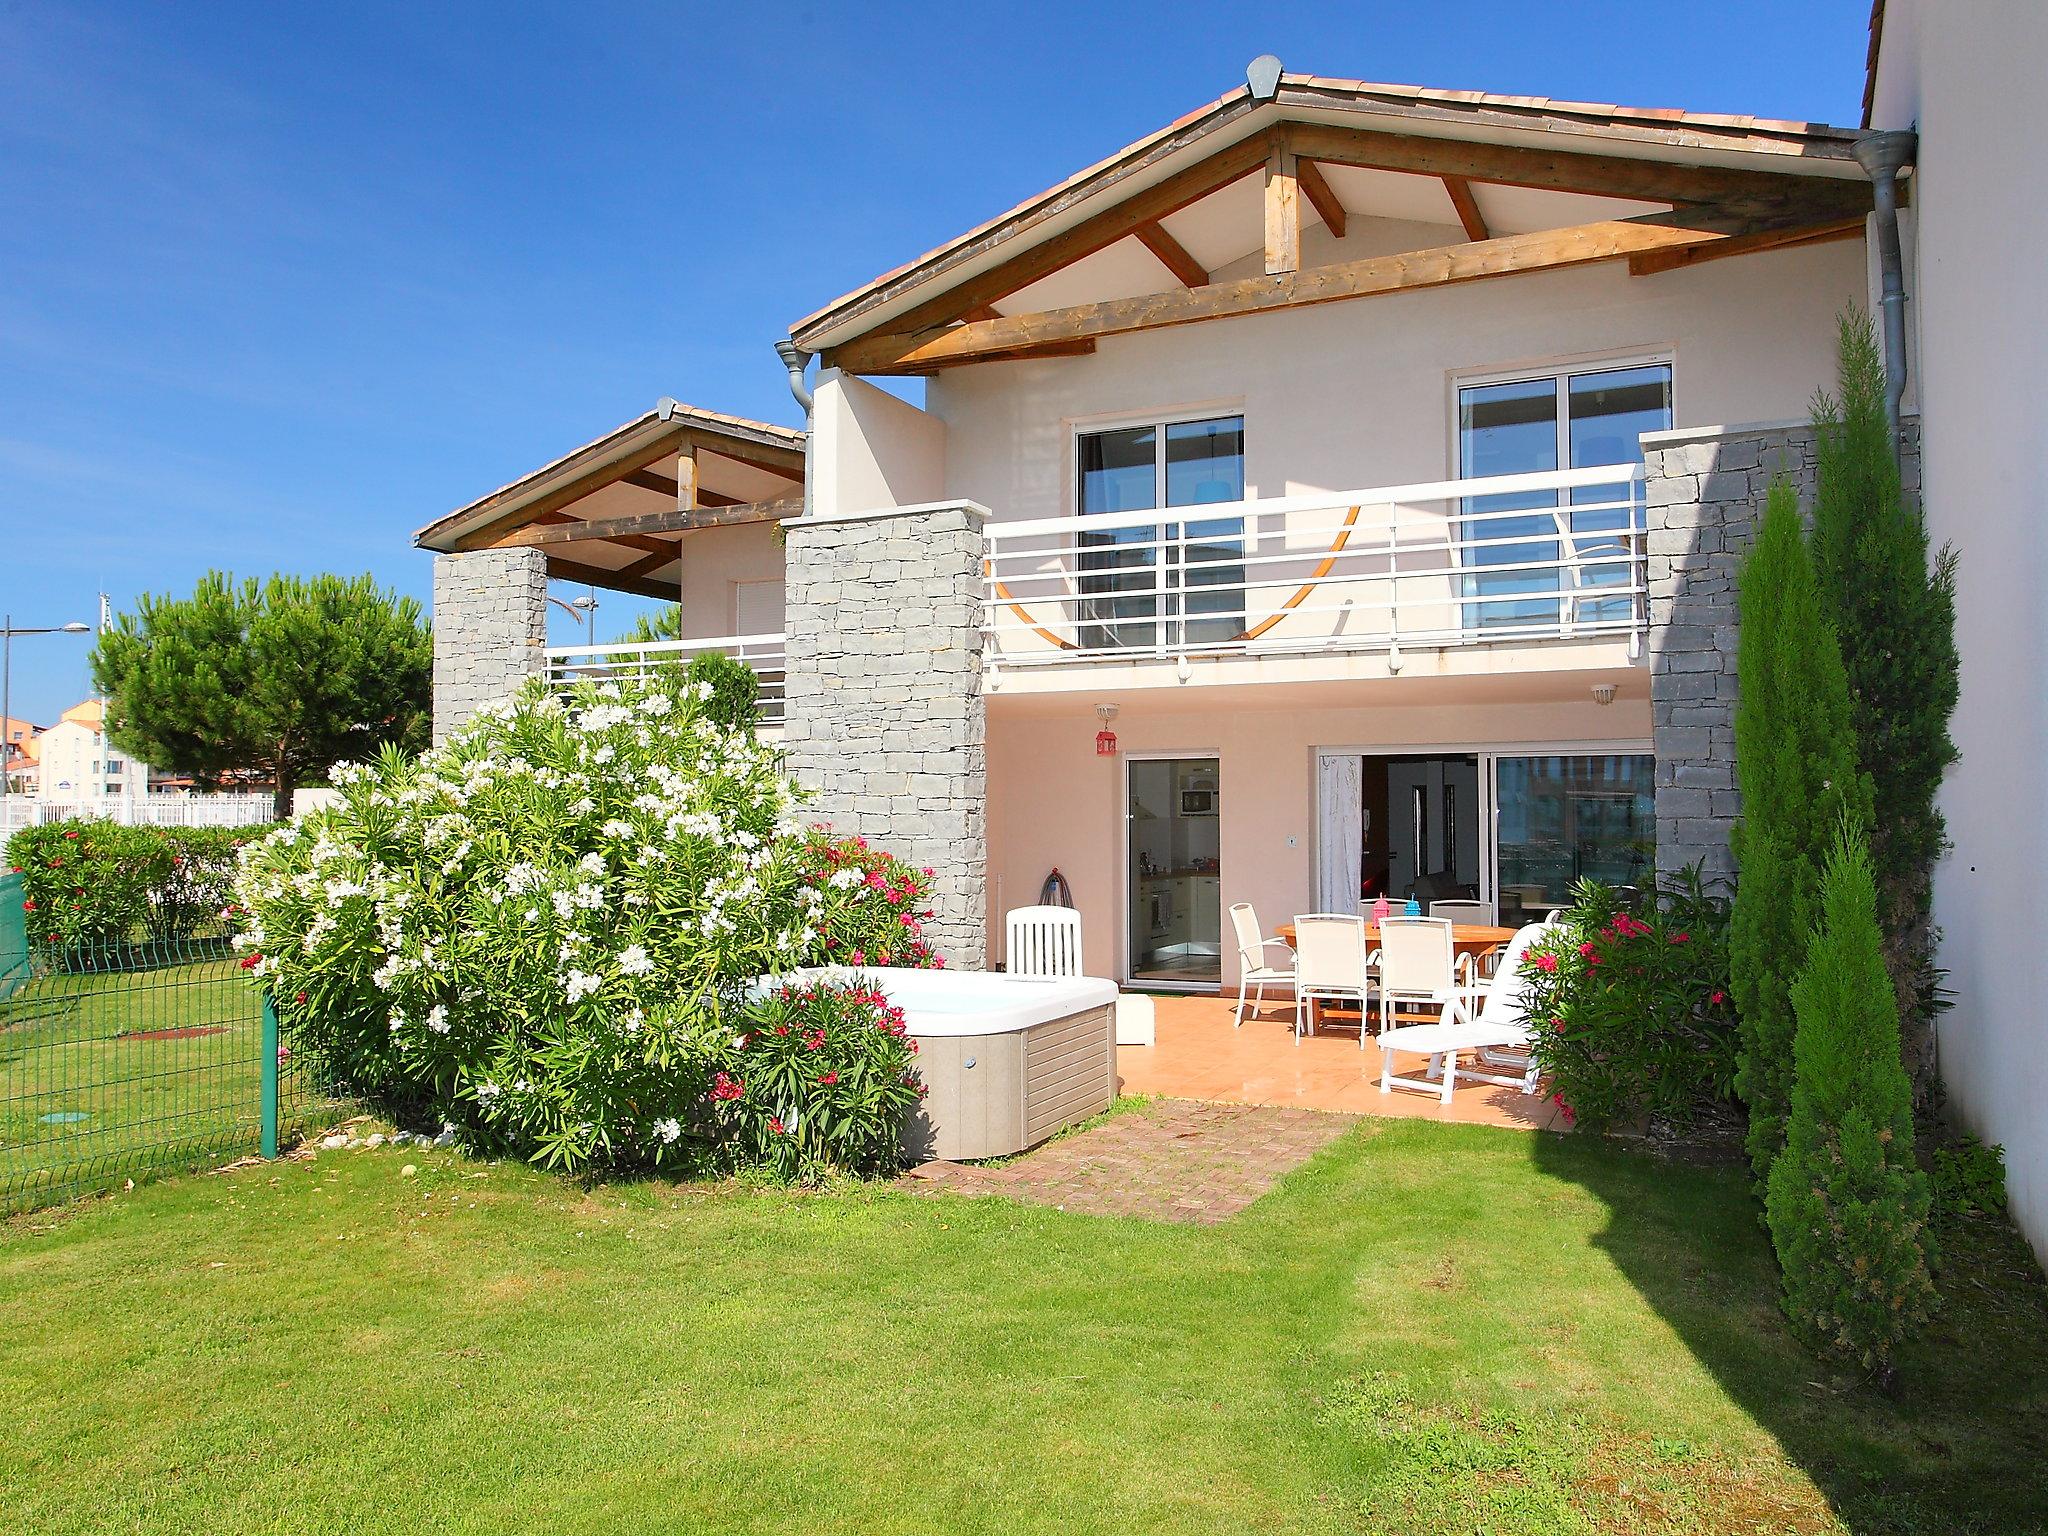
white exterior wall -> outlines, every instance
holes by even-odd
[[[100,733],[78,721],[65,719],[39,736],[40,750],[38,788],[43,797],[52,801],[96,799],[107,796],[136,797],[146,793],[150,770],[117,749],[109,747]],[[110,756],[123,764],[118,773],[111,773],[105,768]]]
[[[964,367],[934,376],[928,410],[946,424],[943,496],[980,501],[1000,520],[1072,513],[1076,423],[1211,408],[1245,414],[1247,497],[1268,497],[1433,480],[1453,473],[1454,377],[1586,357],[1672,354],[1676,426],[1701,426],[1805,418],[1813,391],[1832,382],[1835,316],[1866,292],[1863,243],[1850,241],[1718,261],[1638,279],[1621,262],[1336,303],[1105,339],[1092,357]],[[834,426],[820,419],[821,445]]]
[[[926,504],[944,498],[947,431],[942,422],[870,383],[834,369],[822,371],[814,390],[812,484],[814,512],[821,517],[848,515],[885,508]]]
[[[1941,799],[1954,848],[1937,869],[1934,913],[1943,935],[1938,956],[1956,1005],[1939,1022],[1940,1065],[1953,1105],[1970,1129],[2005,1146],[2012,1211],[2038,1252],[2048,1256],[2048,1033],[2033,976],[2044,916],[2043,871],[2048,862],[2048,627],[2041,595],[2048,578],[2048,305],[2043,273],[2048,207],[2034,194],[2036,149],[2015,115],[2037,95],[2048,60],[2048,9],[2035,0],[1990,0],[1955,8],[1891,0],[1886,15],[1872,125],[1919,129],[1919,164],[1913,180],[1918,285],[1909,287],[1909,330],[1917,338],[1925,500],[1932,537],[1957,545],[1962,692],[1953,730],[1960,757]]]

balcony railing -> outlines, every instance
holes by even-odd
[[[547,678],[559,690],[583,680],[640,680],[666,669],[686,668],[698,654],[717,651],[748,663],[760,677],[760,724],[780,727],[784,718],[785,658],[783,634],[771,634],[639,643],[620,643],[594,647],[555,647],[545,650]]]
[[[986,527],[984,625],[992,665],[1031,666],[1090,660],[1373,651],[1607,637],[1639,642],[1646,628],[1642,466],[1623,466],[1470,479],[1134,512],[990,523]]]

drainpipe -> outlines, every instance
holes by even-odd
[[[1865,131],[1856,140],[1852,151],[1873,184],[1881,284],[1887,419],[1892,432],[1895,458],[1902,458],[1900,422],[1907,369],[1904,284],[1899,232],[1896,173],[1914,160],[1918,136],[1909,130]]]
[[[805,371],[812,356],[787,337],[775,343],[775,349],[786,367],[790,391],[805,413],[805,428],[803,508],[805,517],[810,516],[813,508],[813,466],[814,394],[805,383]]]

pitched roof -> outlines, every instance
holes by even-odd
[[[977,263],[1029,235],[1048,238],[1078,219],[1080,205],[1115,190],[1127,196],[1150,185],[1186,162],[1198,141],[1204,154],[1250,136],[1279,121],[1322,121],[1448,139],[1475,139],[1585,153],[1861,179],[1850,149],[1857,130],[1805,122],[1330,78],[1282,73],[1273,101],[1255,101],[1248,86],[1237,88],[974,228],[879,277],[792,324],[791,336],[814,352],[861,333],[850,322],[880,318],[912,289]]]

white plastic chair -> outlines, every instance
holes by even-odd
[[[1398,1014],[1435,1008],[1440,1024],[1469,1017],[1470,965],[1457,957],[1451,922],[1447,918],[1433,917],[1390,917],[1380,925],[1379,995],[1382,1030],[1394,1028]]]
[[[1427,912],[1429,916],[1448,920],[1458,924],[1492,926],[1497,921],[1492,903],[1476,900],[1456,899],[1432,901]]]
[[[1080,914],[1075,909],[1049,906],[1034,906],[1011,910],[1006,916],[1006,964],[1008,975],[1043,977],[1081,977],[1084,973]]]
[[[1253,906],[1249,903],[1236,903],[1229,910],[1237,945],[1240,976],[1240,990],[1234,1015],[1234,1027],[1241,1027],[1250,990],[1260,1007],[1265,1006],[1264,989],[1267,984],[1290,984],[1295,972],[1293,953],[1281,939],[1263,936]],[[1278,947],[1289,957],[1283,965],[1266,964],[1266,950]]]
[[[1313,1033],[1316,1003],[1334,1000],[1356,1001],[1364,1017],[1370,984],[1370,962],[1365,943],[1365,919],[1345,914],[1309,914],[1296,917],[1295,963],[1293,976],[1296,1005],[1296,1041],[1305,1033]]]

